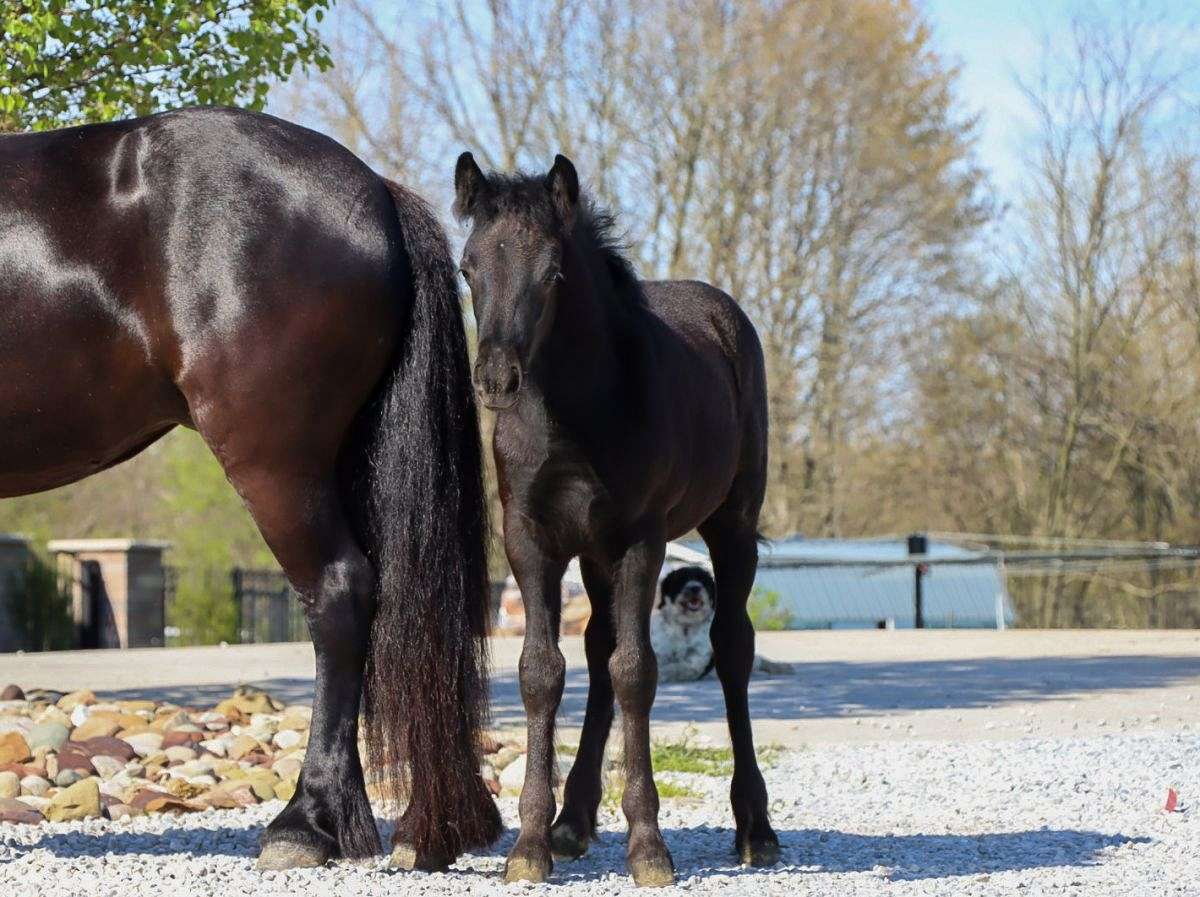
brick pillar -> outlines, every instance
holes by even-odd
[[[162,555],[170,543],[129,540],[88,540],[58,540],[48,543],[48,549],[56,556],[59,575],[69,586],[72,597],[72,616],[75,621],[77,642],[80,647],[119,648],[161,646],[163,642],[165,574]]]

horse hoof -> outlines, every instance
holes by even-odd
[[[569,825],[558,825],[551,830],[550,840],[552,853],[555,858],[574,860],[583,857],[589,849],[589,839],[578,834]]]
[[[762,839],[750,841],[742,845],[739,852],[742,865],[746,866],[763,867],[775,865],[780,859],[780,847],[776,839]]]
[[[267,844],[262,848],[256,864],[257,869],[261,871],[275,871],[299,868],[312,868],[324,866],[330,856],[327,852],[314,846],[285,841],[276,841]]]
[[[648,859],[634,860],[630,861],[630,871],[636,886],[653,888],[671,886],[674,882],[674,867],[668,858],[646,858]]]
[[[521,856],[519,857],[510,857],[506,863],[505,874],[505,881],[509,883],[522,882],[543,883],[548,879],[551,869],[551,863],[542,863],[527,857]]]
[[[444,871],[449,868],[450,863],[443,858],[419,856],[414,846],[408,843],[399,843],[394,846],[388,862],[389,868],[407,871]]]

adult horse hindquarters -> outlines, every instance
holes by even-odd
[[[738,853],[745,863],[774,863],[779,845],[768,821],[766,788],[755,757],[746,691],[754,655],[754,631],[745,608],[757,565],[757,524],[765,489],[767,428],[765,373],[761,348],[751,323],[729,296],[703,283],[687,282],[640,283],[609,238],[612,221],[581,198],[575,168],[561,155],[546,177],[484,175],[466,152],[456,170],[456,212],[474,222],[461,267],[472,288],[479,329],[479,356],[473,375],[483,402],[498,410],[494,446],[504,512],[504,544],[526,605],[526,634],[518,675],[528,718],[528,765],[520,802],[521,834],[508,859],[507,878],[542,881],[552,869],[551,852],[580,856],[594,833],[601,794],[601,764],[616,697],[622,707],[627,781],[622,805],[629,824],[628,863],[637,884],[660,885],[673,881],[673,865],[657,824],[658,800],[650,763],[649,714],[657,686],[648,622],[667,541],[697,527],[710,549],[716,578],[716,610],[711,632],[715,663],[724,692],[735,761],[731,790]],[[565,663],[558,646],[561,576],[578,555],[593,614],[584,636],[591,684],[581,742],[566,785],[564,807],[551,832],[555,806],[551,783],[554,718],[563,691]]]
[[[0,496],[30,493],[77,480],[133,455],[178,424],[196,428],[212,449],[304,602],[318,663],[310,742],[296,794],[264,834],[263,866],[317,864],[332,856],[363,857],[379,849],[357,751],[357,720],[365,673],[369,747],[378,761],[411,767],[411,801],[397,837],[409,865],[442,866],[465,846],[491,841],[499,832],[499,816],[478,774],[478,738],[486,697],[484,638],[487,591],[479,443],[454,271],[442,230],[418,197],[385,181],[330,139],[268,116],[225,109],[191,109],[142,119],[0,139]]]

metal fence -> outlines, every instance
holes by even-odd
[[[998,537],[950,533],[858,540],[785,540],[764,551],[756,584],[757,599],[770,596],[783,628],[1005,628],[1009,626],[1061,628],[1200,628],[1200,549],[1175,547],[1165,544]]]
[[[233,593],[238,612],[240,642],[246,643],[308,641],[310,638],[302,607],[297,594],[280,571],[247,569],[232,570]]]

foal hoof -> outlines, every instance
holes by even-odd
[[[741,863],[746,866],[763,867],[772,866],[780,861],[780,847],[777,839],[771,838],[769,839],[755,839],[741,845],[739,851]]]
[[[549,878],[552,867],[551,863],[524,856],[518,856],[507,859],[505,873],[505,882],[510,883],[522,882],[543,883]]]
[[[647,858],[643,859],[630,861],[630,872],[636,886],[641,887],[665,887],[674,884],[674,868],[669,858]]]
[[[589,838],[580,835],[568,825],[563,824],[552,828],[550,835],[551,850],[555,858],[574,860],[583,857],[589,849]]]
[[[286,841],[276,841],[267,844],[262,848],[255,867],[261,871],[277,871],[298,868],[312,868],[324,866],[330,855],[322,849],[309,845]]]
[[[407,871],[423,871],[427,872],[444,871],[449,868],[450,862],[443,857],[420,856],[414,846],[408,843],[399,843],[394,846],[388,862],[389,868]]]

